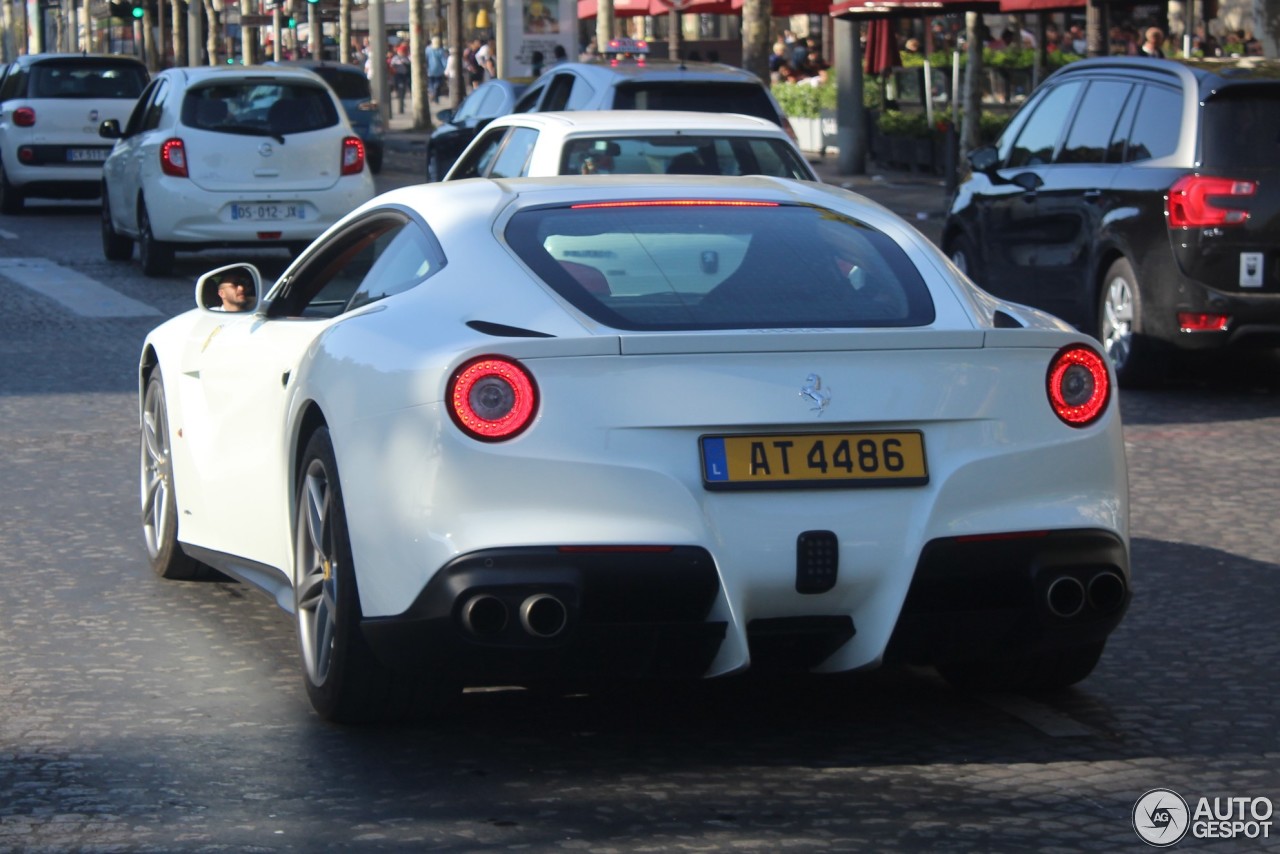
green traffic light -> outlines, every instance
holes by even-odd
[[[132,17],[136,19],[140,19],[144,17],[145,11],[142,7],[138,6],[132,7]]]

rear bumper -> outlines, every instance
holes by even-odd
[[[364,635],[380,659],[396,669],[431,671],[471,684],[522,683],[551,678],[698,678],[707,674],[731,627],[710,617],[721,587],[711,553],[699,547],[567,549],[534,547],[487,550],[459,557],[438,573],[404,614],[363,621]],[[935,539],[924,548],[885,657],[919,663],[1016,658],[1104,640],[1118,624],[1130,601],[1128,552],[1121,538],[1106,531],[1074,530],[999,537]],[[857,633],[851,615],[814,613],[808,616],[750,620],[746,627],[752,669],[803,671],[818,667]]]
[[[198,189],[187,179],[164,179],[156,186],[147,187],[143,196],[148,209],[156,214],[150,218],[156,240],[179,244],[200,244],[192,249],[214,246],[243,246],[266,245],[313,240],[347,213],[370,199],[374,195],[372,178],[367,169],[361,176],[346,176],[334,188],[315,192],[215,192]],[[304,219],[276,220],[232,220],[229,205],[243,204],[287,206],[292,205],[306,206],[308,216]]]
[[[571,677],[700,677],[711,664],[725,635],[726,623],[707,620],[721,585],[708,551],[692,546],[633,551],[562,551],[552,546],[487,550],[459,557],[440,570],[403,615],[364,620],[363,633],[379,658],[391,667],[410,670],[424,668],[475,684]]]
[[[1148,304],[1143,313],[1144,333],[1185,350],[1204,350],[1240,346],[1280,346],[1280,275],[1271,270],[1260,287],[1219,289],[1205,282],[1186,276],[1171,256],[1162,261],[1151,259],[1141,275],[1144,284],[1142,295]],[[1231,318],[1226,330],[1209,332],[1183,332],[1178,321],[1179,312],[1222,314]],[[1225,265],[1223,276],[1238,275],[1238,260],[1235,266]]]
[[[888,658],[919,664],[1023,658],[1063,648],[1077,647],[1104,640],[1117,627],[1131,599],[1128,551],[1120,538],[1106,531],[1073,530],[998,538],[952,538],[933,540],[923,549],[908,595],[886,654]]]

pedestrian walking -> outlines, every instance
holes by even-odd
[[[429,95],[433,104],[438,104],[444,88],[448,59],[448,52],[443,48],[440,36],[433,36],[426,51],[426,71]]]
[[[393,90],[398,103],[399,112],[402,116],[405,112],[405,102],[410,86],[411,61],[408,55],[408,46],[402,43],[391,56],[390,63],[390,69],[392,73]]]

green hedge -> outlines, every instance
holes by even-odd
[[[933,127],[929,125],[924,112],[887,110],[880,113],[877,124],[880,133],[889,136],[903,136],[921,138],[945,134],[952,121],[951,110],[935,110]],[[1011,113],[982,112],[979,121],[979,138],[982,143],[995,142],[1012,116]]]

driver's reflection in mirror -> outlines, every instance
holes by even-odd
[[[249,311],[253,309],[256,302],[256,296],[252,280],[245,270],[229,270],[221,276],[217,289],[217,294],[221,301],[221,305],[212,307],[213,311],[238,312]]]

